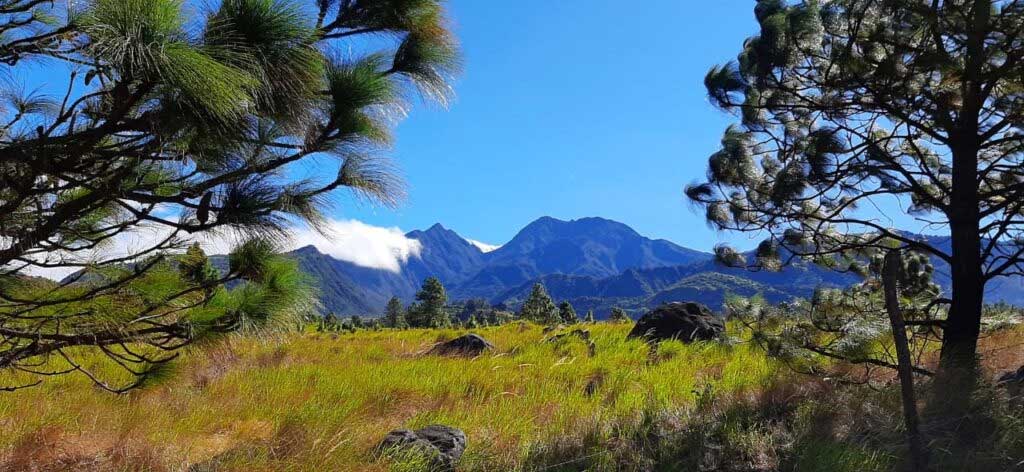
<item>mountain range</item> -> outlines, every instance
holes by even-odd
[[[323,254],[311,245],[291,252],[303,270],[312,276],[320,287],[323,311],[343,315],[380,313],[391,296],[410,302],[426,277],[435,276],[445,285],[452,300],[476,298],[514,308],[525,298],[534,283],[542,282],[557,301],[568,300],[581,312],[592,308],[599,318],[605,316],[614,305],[636,312],[667,301],[693,300],[719,309],[728,293],[746,296],[760,294],[775,302],[809,296],[817,286],[844,286],[856,281],[852,276],[832,272],[810,265],[798,264],[779,272],[754,272],[718,266],[712,254],[683,247],[669,241],[646,238],[625,224],[601,218],[585,218],[569,221],[543,217],[527,225],[507,243],[487,253],[479,245],[438,224],[425,230],[408,232],[406,237],[420,242],[420,252],[403,263],[398,272],[364,267]]]
[[[809,263],[797,262],[777,272],[747,270],[720,266],[710,253],[686,248],[665,240],[646,238],[625,224],[595,217],[566,221],[545,216],[527,225],[505,244],[495,249],[476,243],[439,224],[407,233],[405,237],[419,241],[420,250],[402,263],[398,271],[364,267],[323,254],[313,246],[302,247],[290,253],[319,286],[323,312],[341,315],[375,315],[381,313],[392,295],[410,303],[425,278],[435,276],[446,286],[450,300],[482,299],[514,310],[528,295],[534,283],[543,283],[555,301],[569,300],[580,313],[593,309],[598,317],[605,317],[615,305],[636,313],[670,301],[697,301],[719,310],[729,294],[744,296],[761,295],[773,303],[811,296],[817,287],[844,287],[857,282],[856,276],[831,271]],[[1024,305],[1024,278],[1016,277],[991,281],[985,301]],[[949,289],[948,266],[936,259],[935,281],[945,289]],[[934,236],[920,236],[941,248],[949,244]]]

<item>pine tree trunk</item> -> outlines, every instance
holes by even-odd
[[[943,330],[943,339],[937,383],[952,395],[969,394],[973,388],[977,373],[977,345],[980,332],[984,285],[981,268],[981,243],[977,228],[977,222],[973,225],[953,223],[952,227],[953,259],[951,269],[952,301],[947,319]]]
[[[951,238],[951,305],[943,330],[943,340],[939,367],[935,381],[936,411],[943,411],[947,421],[954,422],[964,414],[977,381],[977,346],[980,330],[984,291],[983,264],[981,249],[979,195],[979,186],[977,178],[978,154],[976,125],[972,125],[961,135],[960,144],[952,148],[953,160],[952,191],[949,215]]]

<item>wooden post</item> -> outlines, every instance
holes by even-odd
[[[917,407],[915,396],[911,354],[909,348],[905,325],[900,307],[898,288],[899,281],[902,277],[902,259],[898,248],[888,252],[885,258],[882,277],[883,281],[886,310],[890,321],[898,362],[898,376],[900,381],[904,416],[913,470],[918,471],[926,471],[928,466],[928,455],[923,443],[920,431]]]

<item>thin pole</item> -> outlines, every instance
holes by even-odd
[[[886,310],[889,316],[898,362],[898,376],[900,381],[904,416],[913,468],[916,471],[926,471],[928,466],[928,455],[923,443],[919,426],[919,419],[915,397],[911,355],[898,295],[898,284],[902,274],[902,259],[898,248],[887,252],[884,262],[883,273],[883,280]]]

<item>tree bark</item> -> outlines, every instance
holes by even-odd
[[[918,471],[927,470],[929,459],[921,434],[919,424],[919,418],[914,387],[913,366],[905,325],[900,306],[898,290],[898,282],[901,278],[902,266],[902,260],[899,250],[892,250],[886,256],[883,271],[883,280],[886,309],[888,313],[897,357],[898,376],[901,384],[901,392],[905,425],[913,470]]]
[[[982,85],[986,55],[984,46],[991,9],[991,0],[973,0],[969,13],[970,23],[965,42],[965,68],[960,84],[962,104],[958,112],[955,126],[949,133],[952,162],[952,184],[948,217],[952,242],[951,265],[952,303],[945,327],[940,365],[940,375],[971,381],[975,363],[983,299],[984,280],[982,270],[983,262],[981,252],[979,188],[978,169],[981,140],[979,136],[979,119],[984,100]]]
[[[979,186],[977,176],[978,157],[977,130],[975,125],[960,135],[960,145],[953,147],[953,184],[949,217],[951,240],[951,303],[948,315],[943,327],[943,338],[939,365],[935,379],[935,394],[929,408],[942,423],[953,425],[965,415],[977,382],[977,347],[980,331],[985,282],[983,274],[982,244],[980,232]]]
[[[940,362],[940,376],[944,370],[952,376],[968,379],[972,376],[977,361],[976,357],[983,302],[984,285],[981,236],[980,231],[979,188],[977,178],[978,150],[972,141],[953,149],[953,187],[949,217],[951,240],[951,306],[943,331],[943,341]],[[976,137],[976,133],[967,132],[962,140],[971,141],[970,135]]]

